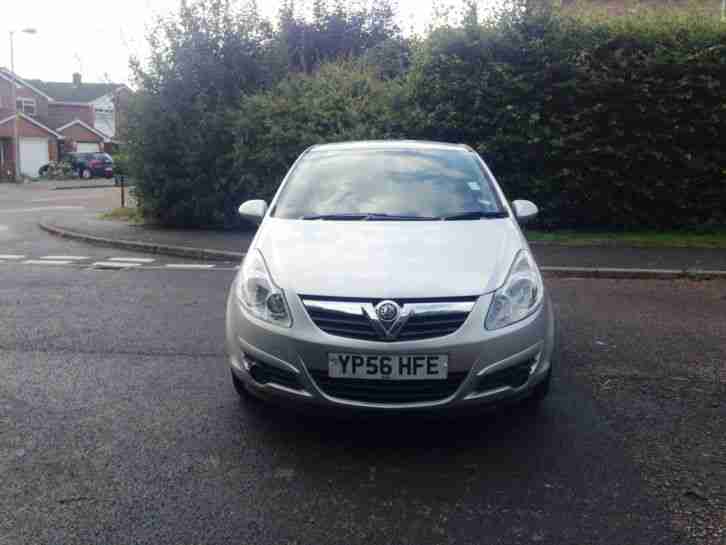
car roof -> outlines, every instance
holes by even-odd
[[[464,144],[455,144],[431,141],[409,140],[368,140],[364,141],[355,141],[325,144],[315,145],[310,148],[310,151],[331,151],[381,149],[444,149],[466,151],[473,151],[470,147]]]

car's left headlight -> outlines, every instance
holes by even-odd
[[[263,256],[257,249],[246,255],[240,271],[235,289],[238,299],[245,309],[257,318],[284,327],[291,327],[292,321],[288,306],[283,292],[273,281],[265,263]]]
[[[494,294],[485,322],[486,329],[494,330],[508,326],[525,318],[537,310],[543,299],[543,286],[540,273],[530,253],[522,249],[515,257],[507,278],[504,283]]]

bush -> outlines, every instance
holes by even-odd
[[[68,180],[76,178],[76,176],[69,162],[65,161],[55,162],[57,161],[52,161],[47,165],[47,169],[43,173],[43,177],[50,180]]]
[[[435,31],[419,55],[407,80],[418,118],[417,134],[421,137],[471,144],[487,159],[511,198],[530,198],[542,205],[542,225],[568,227],[674,227],[726,222],[726,192],[724,186],[726,159],[722,144],[726,136],[726,103],[724,99],[726,76],[726,30],[706,20],[652,17],[635,24],[632,20],[582,20],[541,13],[524,17],[510,16],[493,25]]]
[[[325,65],[313,76],[299,75],[288,78],[269,91],[245,97],[236,116],[235,171],[239,177],[234,203],[238,203],[247,198],[271,198],[287,170],[301,152],[313,144],[353,140],[397,138],[404,135],[399,112],[397,107],[402,99],[400,82],[379,80],[376,70],[357,62],[342,62]]]
[[[270,84],[277,77],[272,74],[279,68],[270,39],[269,25],[250,8],[233,11],[226,0],[208,0],[184,5],[175,17],[160,20],[149,37],[152,53],[150,63],[144,67],[135,62],[134,69],[140,90],[129,104],[128,151],[131,174],[135,178],[140,207],[144,216],[165,224],[182,226],[223,225],[228,214],[230,185],[236,183],[232,165],[233,136],[229,123],[230,111],[237,106],[242,95]]]
[[[404,40],[390,24],[390,10],[374,9],[346,13],[342,4],[327,12],[318,1],[312,24],[293,15],[288,1],[277,30],[252,16],[244,23],[195,7],[166,29],[166,46],[156,45],[152,64],[140,74],[144,90],[132,104],[130,165],[139,179],[139,196],[145,213],[168,224],[237,224],[236,208],[243,199],[271,197],[292,161],[310,144],[368,138],[416,138],[467,143],[482,154],[511,198],[529,198],[541,205],[541,226],[588,228],[665,228],[726,223],[726,151],[726,27],[704,17],[639,14],[637,19],[560,15],[531,0],[482,23],[470,1],[461,24],[441,23],[422,39]],[[341,27],[347,29],[345,43],[334,39]]]

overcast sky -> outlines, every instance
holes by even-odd
[[[15,33],[15,67],[18,74],[26,78],[37,78],[49,81],[70,81],[73,72],[81,72],[85,81],[102,81],[127,82],[129,78],[128,59],[133,54],[143,57],[146,50],[145,30],[158,14],[169,13],[178,8],[180,0],[109,0],[102,2],[87,0],[2,0],[3,6],[0,21],[0,66],[10,67],[9,31],[33,26],[39,32],[35,35]],[[431,17],[434,0],[398,0],[400,24],[405,29],[415,26],[422,30]],[[261,11],[267,15],[275,15],[280,0],[258,0]],[[456,0],[438,0],[438,4],[461,3]],[[483,6],[493,0],[478,0]]]

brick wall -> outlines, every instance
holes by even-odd
[[[95,120],[95,114],[93,108],[89,105],[71,105],[67,104],[51,103],[49,106],[49,120],[48,127],[55,129],[77,119],[82,121],[90,126],[94,126]]]
[[[61,133],[66,139],[78,142],[96,142],[100,143],[103,142],[103,138],[79,125],[74,125],[61,131]]]
[[[20,118],[18,122],[18,133],[20,136],[33,137],[49,137],[56,139],[46,131],[29,122],[24,119]],[[0,125],[0,138],[12,138],[13,134],[13,123],[12,120]]]
[[[36,115],[33,117],[45,125],[48,125],[49,105],[48,100],[30,89],[26,87],[16,88],[16,94],[17,98],[25,97],[35,99],[36,105]],[[4,79],[0,79],[0,120],[6,118],[14,113],[14,108],[12,104],[12,90],[11,83]]]

